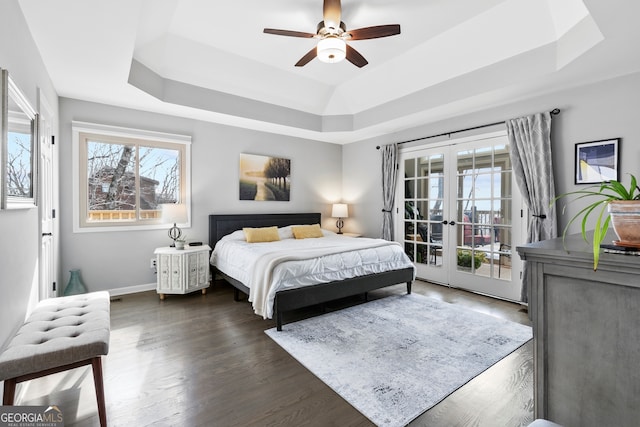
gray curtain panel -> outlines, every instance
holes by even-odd
[[[557,237],[557,220],[555,210],[551,203],[555,196],[555,191],[550,134],[551,124],[551,114],[547,112],[509,120],[506,124],[510,146],[510,155],[517,184],[523,196],[530,213],[528,224],[528,234],[527,243],[536,242]],[[524,263],[523,285],[521,298],[523,302],[529,302],[529,289],[527,275],[527,262]]]
[[[382,146],[382,169],[383,213],[382,232],[381,234],[382,238],[390,241],[394,241],[393,214],[393,210],[395,198],[395,193],[398,171],[398,148],[397,144],[389,144]]]

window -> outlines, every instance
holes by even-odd
[[[28,208],[36,206],[37,169],[36,164],[37,155],[36,151],[37,127],[38,120],[36,113],[25,96],[12,79],[7,70],[0,69],[0,151],[4,155],[0,156],[0,208]]]
[[[161,223],[162,203],[185,203],[189,208],[190,190],[190,137],[86,123],[73,122],[73,158],[77,167],[74,171],[74,231],[110,231],[128,229],[159,228]]]

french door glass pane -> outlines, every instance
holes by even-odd
[[[458,187],[457,192],[457,270],[496,279],[510,280],[510,270],[506,266],[506,258],[510,256],[511,240],[511,204],[512,200],[511,175],[511,165],[506,145],[495,145],[457,152],[457,167],[456,178]]]
[[[444,186],[444,156],[440,154],[406,159],[404,163],[405,213],[404,229],[405,235],[405,250],[414,263],[436,266],[442,266],[442,206],[444,198],[443,190]]]

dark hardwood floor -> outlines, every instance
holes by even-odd
[[[270,339],[263,331],[274,326],[275,322],[254,315],[248,302],[234,302],[232,288],[224,282],[214,282],[207,294],[170,295],[162,302],[153,291],[113,299],[111,306],[111,335],[110,352],[103,360],[108,424],[113,426],[371,426],[368,420]],[[410,426],[523,426],[533,422],[532,346],[529,342],[458,390],[412,422]],[[67,426],[97,426],[98,422],[91,368],[80,368],[18,385],[16,405],[58,405],[62,408]],[[530,324],[522,306],[416,280],[414,292],[524,324]],[[319,306],[285,315],[285,322],[321,313]],[[404,284],[370,293],[370,299],[406,292]],[[326,305],[328,310],[360,302],[362,298],[353,298]]]

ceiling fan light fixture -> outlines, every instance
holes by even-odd
[[[320,61],[327,63],[336,63],[345,59],[346,55],[346,44],[344,40],[336,37],[328,37],[319,41],[317,45],[317,56]]]
[[[379,25],[360,28],[347,32],[346,25],[341,19],[342,12],[340,0],[323,0],[323,20],[318,23],[316,33],[268,28],[263,29],[264,33],[290,37],[309,38],[319,39],[318,45],[310,50],[295,63],[295,67],[302,67],[317,57],[320,61],[328,63],[336,63],[345,59],[360,69],[368,64],[367,60],[351,46],[347,44],[345,40],[364,40],[382,38],[400,34],[400,24]]]

